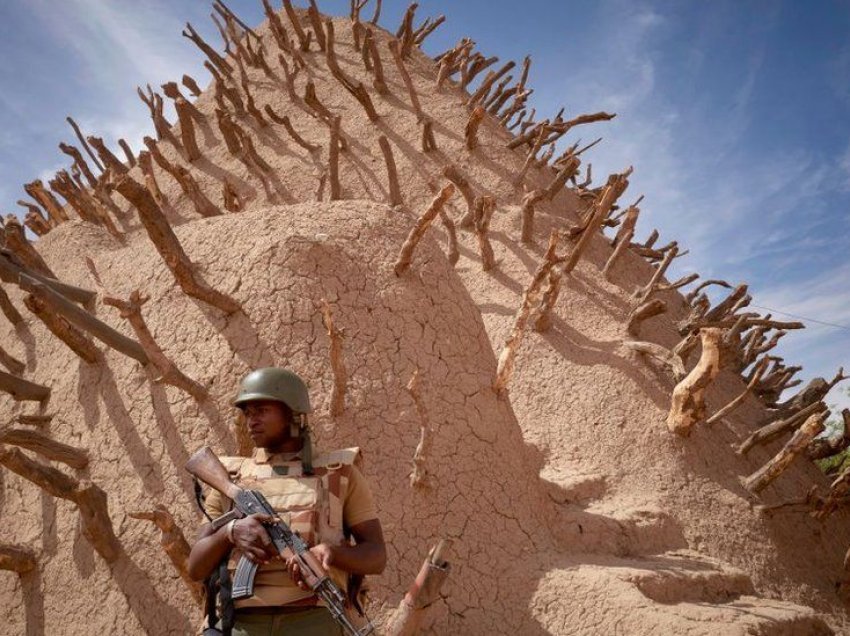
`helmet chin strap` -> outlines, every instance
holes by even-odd
[[[293,437],[300,437],[302,443],[301,454],[302,470],[305,475],[313,475],[312,454],[312,443],[308,423],[307,413],[295,413],[293,416],[293,421],[291,425],[291,433]]]

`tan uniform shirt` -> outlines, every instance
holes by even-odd
[[[221,458],[227,467],[239,466],[233,480],[242,487],[260,490],[279,515],[296,530],[298,515],[303,517],[305,509],[340,506],[334,497],[328,497],[320,477],[303,476],[297,454],[269,454],[263,449],[256,449],[252,458]],[[254,594],[251,598],[235,602],[237,607],[279,606],[311,598],[312,594],[297,587],[289,575],[282,559],[274,559],[270,563],[260,566],[255,577]],[[365,478],[355,464],[345,466],[339,473],[343,481],[340,489],[343,525],[347,528],[377,518],[371,493]],[[314,533],[299,532],[311,544],[324,541],[333,545],[341,542],[340,529],[327,528],[320,519]],[[231,502],[211,488],[204,503],[209,515],[216,518],[231,508]],[[339,466],[333,461],[338,453],[317,456],[314,461],[317,474],[321,474],[324,466]],[[344,572],[331,567],[331,577],[344,590],[347,576]],[[231,577],[241,554],[234,548],[230,561]],[[326,513],[320,513],[317,517],[324,519]],[[322,504],[322,497],[331,502]]]

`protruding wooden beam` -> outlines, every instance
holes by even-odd
[[[186,28],[182,31],[182,35],[196,44],[220,73],[230,76],[233,70],[228,62],[213,49],[195,30],[190,23],[186,22]]]
[[[186,197],[191,201],[196,212],[203,217],[211,217],[220,215],[221,211],[209,199],[189,171],[181,165],[172,164],[162,155],[153,139],[146,136],[143,141],[153,158],[161,168],[167,172],[177,181]]]
[[[425,118],[417,93],[410,76],[403,61],[398,42],[397,40],[389,40],[388,47],[391,53],[397,68],[407,89],[410,100],[418,121],[422,122]]]
[[[61,462],[75,469],[82,470],[88,465],[89,459],[86,451],[60,442],[37,430],[12,428],[0,429],[0,443],[14,445],[37,453],[48,460]]]
[[[66,297],[76,302],[85,304],[93,300],[95,296],[93,292],[62,282],[29,269],[15,258],[15,255],[0,247],[0,280],[9,283],[18,284],[20,275],[25,274],[52,288]]]
[[[15,375],[0,370],[0,390],[10,394],[16,401],[44,401],[50,396],[51,390],[47,387],[33,383]]]
[[[740,455],[744,455],[753,447],[758,444],[764,444],[780,437],[788,432],[797,428],[809,417],[826,409],[825,405],[821,401],[816,401],[792,413],[775,416],[765,424],[761,426],[749,436],[738,448],[736,452]]]
[[[24,574],[31,571],[37,567],[37,560],[35,554],[30,550],[16,546],[5,544],[0,544],[0,570],[12,571],[18,574]]]
[[[55,291],[51,287],[25,275],[20,275],[20,287],[43,303],[53,312],[61,316],[77,327],[87,332],[115,350],[144,364],[148,364],[148,358],[139,343],[125,336]]]
[[[8,215],[2,226],[3,245],[17,257],[24,266],[42,275],[55,278],[54,274],[43,258],[26,237],[23,227],[18,219],[12,215]]]
[[[165,506],[157,505],[153,511],[134,511],[127,513],[130,518],[149,521],[153,523],[161,533],[159,542],[181,578],[188,588],[197,603],[202,603],[204,595],[202,585],[190,577],[188,573],[188,559],[190,551],[190,547],[181,528],[177,524],[173,516]]]
[[[758,364],[755,372],[744,391],[706,420],[706,424],[710,425],[728,415],[738,407],[745,400],[746,396],[752,393],[761,379],[762,375],[767,368],[766,359]]]
[[[114,184],[119,193],[136,207],[143,225],[157,250],[185,293],[217,307],[227,313],[234,313],[240,309],[239,304],[231,298],[207,285],[196,276],[193,265],[184,251],[162,211],[146,188],[127,175],[117,177]]]
[[[330,129],[328,160],[328,171],[330,186],[330,200],[333,201],[339,200],[342,196],[339,175],[340,130],[341,120],[341,116],[333,116],[332,123]]]
[[[111,295],[104,291],[103,301],[106,305],[114,307],[119,310],[120,315],[129,322],[147,358],[160,375],[160,380],[165,383],[176,387],[188,393],[198,401],[204,401],[208,396],[208,392],[201,384],[190,378],[178,369],[165,354],[152,335],[141,312],[142,307],[150,298],[141,294],[138,290],[133,290],[128,300],[123,300]],[[92,275],[96,280],[100,280],[91,260],[87,258],[87,264]]]
[[[455,165],[449,164],[443,169],[442,173],[445,178],[449,180],[462,195],[466,203],[466,211],[460,222],[460,226],[464,228],[469,228],[473,227],[475,216],[475,195],[467,179]]]
[[[441,209],[452,195],[455,189],[453,184],[449,183],[444,186],[441,190],[434,198],[427,209],[417,220],[414,226],[411,230],[402,247],[394,267],[395,276],[401,276],[409,267],[412,260],[412,256],[416,246]]]
[[[757,493],[762,491],[782,473],[794,460],[797,456],[803,453],[810,442],[820,433],[824,430],[824,422],[829,412],[822,412],[811,415],[786,444],[778,454],[766,464],[747,478],[744,483],[745,487],[752,492]]]
[[[104,171],[104,167],[89,146],[78,125],[69,115],[66,119],[80,142],[83,148],[92,160],[96,167],[102,172]]]
[[[465,143],[467,150],[471,151],[474,150],[478,143],[477,132],[481,122],[483,120],[486,110],[482,107],[477,105],[470,114],[465,130]]]
[[[345,396],[347,388],[348,376],[343,357],[343,332],[335,326],[330,307],[326,299],[322,298],[320,302],[320,308],[323,324],[327,332],[329,340],[329,354],[333,376],[334,389],[331,396],[330,411],[331,416],[336,417],[342,414],[345,409]]]
[[[626,189],[629,183],[628,178],[633,170],[630,166],[624,173],[611,176],[607,185],[589,217],[588,224],[560,269],[552,271],[549,277],[549,286],[536,312],[534,323],[535,330],[541,332],[549,329],[551,321],[550,316],[559,296],[561,285],[561,280],[564,275],[569,275],[579,262],[581,256],[587,248],[592,238],[598,234],[603,222],[613,205]]]
[[[0,286],[0,309],[12,325],[16,327],[23,322],[23,318],[11,301],[6,291]]]
[[[720,341],[724,332],[720,329],[710,328],[700,330],[702,353],[699,361],[692,371],[674,388],[670,408],[667,419],[668,430],[682,436],[688,436],[693,426],[705,418],[705,394],[708,387],[720,371]]]
[[[535,206],[538,202],[544,199],[546,194],[543,190],[536,189],[524,194],[521,205],[521,241],[526,244],[532,243],[533,237]]]
[[[495,264],[495,260],[493,250],[488,237],[488,233],[491,220],[496,207],[495,197],[484,195],[479,197],[476,202],[476,206],[475,231],[478,242],[481,255],[482,267],[483,271],[489,271]]]
[[[309,48],[310,41],[307,37],[298,17],[293,8],[290,0],[283,0],[283,6],[295,33],[299,43],[299,47],[301,51],[307,51]]]
[[[416,578],[398,607],[389,620],[385,632],[389,636],[414,636],[420,632],[420,627],[431,606],[440,598],[440,591],[451,571],[451,565],[445,558],[450,544],[448,540],[441,540],[438,544],[431,550]]]
[[[668,307],[662,299],[652,299],[641,304],[634,309],[629,315],[626,330],[631,336],[637,337],[639,328],[642,323],[648,319],[666,312]]]
[[[516,314],[512,328],[499,355],[496,374],[493,384],[493,388],[497,393],[501,393],[505,390],[513,372],[515,362],[515,358],[524,335],[526,326],[533,307],[537,301],[543,284],[551,272],[563,259],[557,256],[556,252],[560,237],[560,233],[554,228],[549,237],[548,246],[543,259],[533,276],[523,295],[521,304]]]
[[[380,135],[378,140],[381,151],[384,158],[388,176],[388,203],[393,206],[399,205],[403,203],[403,198],[399,184],[397,170],[391,146],[385,135]]]
[[[93,364],[98,360],[99,352],[92,342],[78,329],[72,325],[64,318],[53,312],[43,300],[32,295],[27,295],[24,299],[24,304],[34,315],[40,319],[47,329],[63,342],[82,359],[86,362]]]
[[[373,86],[378,94],[383,95],[389,94],[389,90],[384,75],[383,67],[379,51],[372,30],[367,28],[365,32],[364,41],[364,49],[368,48],[369,55],[371,59],[373,78]]]

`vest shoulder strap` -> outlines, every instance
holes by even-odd
[[[244,462],[251,458],[240,456],[223,456],[218,458],[231,476],[237,475],[240,471]]]
[[[362,455],[359,447],[351,447],[333,451],[321,453],[314,458],[314,465],[318,467],[322,467],[330,469],[338,468],[342,466],[349,466],[353,465],[360,467],[362,460]]]

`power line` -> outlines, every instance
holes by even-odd
[[[768,307],[751,304],[750,306],[766,310],[786,316],[815,323],[822,325],[845,330],[850,332],[850,327],[843,325],[820,320],[803,316],[797,315]]]

